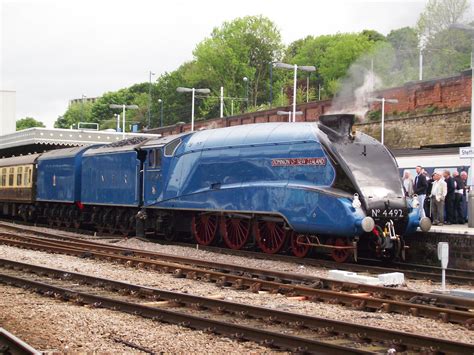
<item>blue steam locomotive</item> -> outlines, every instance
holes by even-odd
[[[354,115],[327,115],[321,117],[319,123],[269,123],[238,126],[194,132],[154,139],[136,138],[106,145],[63,149],[30,156],[0,160],[0,212],[29,220],[44,219],[51,225],[73,227],[90,225],[102,232],[151,234],[169,240],[192,237],[198,244],[207,245],[222,242],[231,249],[257,247],[266,253],[276,253],[287,250],[302,258],[314,248],[328,251],[335,260],[343,262],[360,250],[369,250],[372,255],[382,258],[404,257],[403,235],[414,232],[419,225],[422,230],[430,229],[430,219],[420,217],[417,202],[405,198],[394,157],[384,146],[369,136],[352,130]]]

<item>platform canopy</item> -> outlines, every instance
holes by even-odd
[[[90,145],[101,143],[103,144],[115,142],[133,137],[145,137],[156,138],[157,134],[129,133],[123,133],[111,131],[80,130],[62,129],[33,128],[23,130],[0,136],[0,158],[38,153],[55,149],[61,148]]]

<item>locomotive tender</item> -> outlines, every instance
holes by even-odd
[[[63,149],[38,155],[0,160],[0,212],[29,219],[45,218],[50,225],[80,226],[89,224],[101,231],[128,233],[151,233],[170,240],[192,236],[200,245],[209,245],[221,240],[230,248],[237,249],[255,245],[268,254],[288,250],[302,258],[314,247],[328,251],[336,261],[344,261],[360,249],[369,250],[371,254],[381,258],[404,257],[403,235],[414,232],[419,225],[423,231],[430,228],[430,219],[420,217],[417,201],[405,198],[396,163],[392,154],[376,140],[360,132],[352,132],[355,115],[327,115],[320,117],[320,123],[270,123],[246,125],[186,133],[154,139],[132,139],[106,145]],[[17,200],[11,193],[16,186],[9,181],[15,179],[15,170],[28,163],[33,177],[27,199]]]

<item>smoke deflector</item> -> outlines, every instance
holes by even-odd
[[[331,132],[328,132],[328,127],[333,134],[334,132],[340,136],[350,136],[352,129],[353,124],[354,126],[355,120],[355,115],[351,114],[331,114],[329,115],[323,115],[319,117],[319,128],[323,130],[327,134]]]

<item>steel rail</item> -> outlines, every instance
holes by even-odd
[[[457,353],[467,351],[474,351],[474,345],[413,334],[374,327],[355,324],[318,317],[310,316],[243,304],[176,292],[162,290],[154,288],[135,285],[128,283],[81,274],[3,259],[0,259],[0,267],[4,268],[24,271],[53,278],[62,279],[83,283],[121,293],[125,290],[136,297],[141,297],[172,301],[175,305],[231,313],[241,317],[248,317],[261,319],[267,322],[273,322],[284,323],[290,326],[299,328],[303,327],[331,333],[350,335],[361,340],[380,341],[394,345],[402,345],[412,348],[421,348],[445,352]]]
[[[215,262],[199,259],[179,256],[130,248],[116,246],[90,241],[83,241],[73,238],[68,240],[68,246],[75,247],[82,249],[102,251],[109,251],[123,255],[132,256],[163,261],[181,264],[198,266],[216,270],[227,273],[232,273],[249,277],[275,281],[286,284],[298,284],[309,285],[314,288],[358,292],[369,292],[380,298],[388,299],[405,300],[416,303],[436,305],[442,307],[452,307],[464,310],[474,309],[474,299],[470,299],[438,294],[431,294],[401,289],[390,288],[353,283],[306,275],[266,270],[258,269],[232,264]],[[61,246],[65,243],[53,241],[49,239],[41,239],[46,243],[51,245]],[[21,236],[30,240],[38,240],[37,237]]]
[[[292,351],[321,353],[326,354],[372,354],[373,352],[311,339],[266,330],[255,327],[245,326],[173,311],[115,299],[55,286],[41,282],[26,279],[3,274],[0,273],[0,282],[26,288],[34,288],[38,293],[51,294],[56,297],[60,296],[65,300],[71,300],[81,304],[91,305],[98,308],[105,308],[159,321],[194,329],[201,330],[240,339],[252,341],[268,346],[276,347]]]
[[[25,342],[6,330],[6,329],[0,327],[0,354],[19,355],[40,355],[41,353]]]
[[[284,284],[279,282],[253,278],[240,275],[230,274],[189,266],[136,257],[113,254],[79,248],[53,245],[39,241],[22,241],[0,237],[0,242],[6,244],[15,246],[49,251],[84,257],[90,257],[112,261],[120,261],[130,266],[134,265],[145,268],[157,269],[167,273],[171,273],[178,277],[185,277],[190,279],[214,282],[220,286],[231,286],[237,289],[247,289],[254,292],[264,290],[286,294],[304,296],[313,301],[320,301],[349,306],[356,309],[363,310],[392,312],[436,319],[440,319],[445,322],[452,322],[462,324],[469,328],[474,325],[474,314],[469,312],[406,302],[354,294],[344,292],[316,289],[302,285]]]
[[[339,263],[323,259],[307,258],[300,258],[293,256],[279,254],[275,255],[252,251],[244,250],[236,250],[212,246],[201,246],[200,244],[199,249],[207,251],[216,252],[224,254],[268,260],[282,261],[326,268],[334,268],[352,271],[374,273],[386,273],[396,271],[403,271],[407,277],[416,279],[437,280],[441,280],[441,267],[418,264],[388,263],[395,267],[380,266],[380,261],[369,259],[359,258],[360,263]],[[51,238],[71,240],[79,240],[79,237],[72,237],[61,234],[38,230],[33,227],[27,227],[23,224],[17,226],[0,221],[0,227],[34,233],[40,235]],[[450,282],[458,284],[469,284],[474,285],[474,271],[449,268],[446,271],[446,276]],[[189,247],[195,247],[195,244],[187,243],[158,241],[159,243]],[[83,238],[90,241],[93,237]]]
[[[418,264],[408,264],[391,262],[384,266],[380,266],[381,262],[376,260],[358,257],[358,263],[345,262],[347,263],[338,263],[333,261],[308,257],[304,258],[299,258],[295,256],[276,254],[267,254],[259,252],[247,250],[237,250],[212,246],[201,246],[200,244],[199,249],[206,251],[223,254],[267,260],[281,261],[311,266],[329,268],[334,268],[351,271],[373,273],[388,273],[396,271],[404,272],[406,276],[414,279],[418,279],[436,281],[441,279],[441,267]],[[448,268],[446,271],[446,276],[449,281],[456,284],[463,284],[474,285],[474,271],[468,270]],[[174,242],[158,241],[158,243],[166,245],[176,245],[185,247],[194,248],[195,244],[179,242]],[[388,266],[393,265],[393,267]]]

